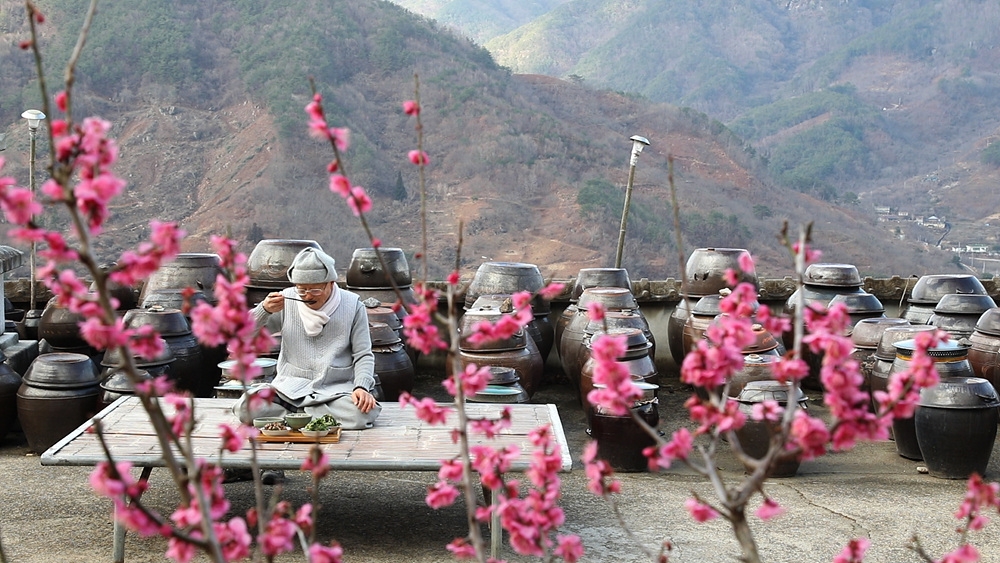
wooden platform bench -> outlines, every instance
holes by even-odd
[[[417,418],[413,408],[400,408],[399,403],[383,403],[383,410],[372,429],[341,432],[340,442],[321,445],[333,470],[437,471],[442,460],[454,457],[459,449],[450,439],[456,416],[452,415],[447,424],[431,426]],[[151,469],[165,465],[151,425],[137,397],[127,396],[119,399],[94,417],[101,420],[105,437],[115,461],[128,461],[143,470],[140,479],[148,479]],[[498,417],[504,405],[512,408],[512,426],[492,440],[473,435],[471,444],[487,444],[497,447],[516,445],[522,453],[514,462],[512,471],[523,471],[528,468],[533,447],[529,439],[530,430],[543,425],[550,425],[561,454],[563,471],[571,470],[572,462],[563,428],[555,404],[518,404],[510,405],[470,403],[466,408],[471,417]],[[200,399],[194,399],[195,426],[191,440],[196,458],[217,460],[220,443],[219,423],[238,424],[231,410],[234,399]],[[89,420],[41,455],[41,464],[47,466],[91,466],[106,460],[96,434],[86,431],[93,423]],[[299,470],[312,443],[257,443],[258,464],[261,468]],[[251,447],[248,442],[240,452],[226,454],[221,462],[225,468],[250,468]],[[115,520],[112,560],[118,563],[124,561],[125,528]],[[501,528],[494,522],[492,526],[492,546],[494,553],[499,549]]]

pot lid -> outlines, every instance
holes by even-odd
[[[933,407],[957,409],[970,409],[993,408],[1000,406],[1000,398],[995,390],[988,380],[975,377],[947,377],[941,379],[937,386],[921,389],[919,403],[920,407]]]
[[[99,378],[96,366],[87,355],[73,353],[57,352],[39,355],[31,364],[25,373],[23,381],[31,386],[46,388],[63,388],[68,389],[94,386],[98,385]]]
[[[697,302],[696,302],[692,310],[692,314],[703,316],[708,316],[715,317],[721,313],[720,303],[724,296],[718,294],[701,297]]]
[[[876,358],[888,361],[893,361],[896,356],[896,350],[894,344],[901,341],[914,338],[914,335],[920,332],[935,330],[937,328],[929,325],[906,325],[902,326],[890,327],[884,330],[878,344],[875,354]]]
[[[390,327],[387,323],[379,322],[369,322],[369,331],[372,344],[376,346],[387,346],[401,342],[401,340],[397,332]]]
[[[134,387],[124,370],[115,370],[110,372],[100,384],[100,388],[106,391],[117,393],[134,393]],[[153,379],[148,371],[139,369],[137,373],[142,380],[147,381]]]
[[[174,308],[179,309],[184,306],[186,289],[174,289],[166,288],[164,289],[153,289],[145,295],[141,304],[141,308],[146,309],[159,306],[164,309]],[[194,290],[191,294],[187,301],[192,307],[203,301],[208,301],[204,292],[199,290]]]
[[[851,264],[825,263],[815,263],[808,266],[804,274],[803,283],[810,285],[829,287],[860,287],[863,283],[857,268]]]
[[[571,301],[577,301],[584,290],[593,287],[617,287],[631,289],[631,284],[628,272],[623,268],[584,268],[579,271],[574,284],[571,295]]]
[[[831,307],[837,303],[843,303],[847,309],[848,314],[871,313],[879,313],[884,312],[884,306],[876,296],[869,293],[856,293],[854,294],[841,294],[834,297],[830,302]]]
[[[179,309],[162,307],[157,304],[146,309],[131,309],[124,314],[123,321],[126,327],[133,328],[149,325],[162,336],[177,336],[190,334],[191,330],[186,318]]]
[[[277,360],[272,358],[262,358],[258,357],[253,362],[256,366],[260,367],[262,371],[262,375],[267,375],[268,370],[269,371],[273,372],[277,364]],[[236,365],[236,360],[226,360],[217,364],[217,366],[224,372],[229,373]]]
[[[750,404],[763,402],[766,400],[773,400],[782,405],[786,405],[789,397],[789,389],[787,385],[775,380],[760,380],[747,382],[744,387],[736,398],[738,402]],[[807,398],[800,388],[796,387],[794,388],[798,403],[803,403]]]
[[[887,329],[894,326],[905,326],[910,324],[906,319],[882,317],[870,318],[861,320],[853,326],[851,333],[852,342],[855,346],[863,348],[876,348],[878,344],[883,332]]]
[[[915,284],[908,299],[909,303],[928,304],[937,304],[945,294],[970,294],[987,295],[986,290],[978,278],[971,274],[934,274],[920,277]]]
[[[949,340],[927,349],[928,356],[937,360],[944,361],[959,360],[967,358],[969,347],[953,340]],[[916,349],[916,340],[912,338],[900,341],[894,343],[897,357],[907,359],[912,357]]]
[[[986,311],[981,315],[976,324],[975,330],[989,335],[1000,336],[1000,307],[995,307]]]
[[[586,289],[582,292],[577,305],[580,310],[586,310],[591,302],[599,302],[603,304],[607,310],[633,310],[638,308],[638,304],[629,289],[613,287],[594,287]]]
[[[396,314],[390,307],[385,307],[380,305],[375,307],[367,308],[367,314],[370,321],[377,322],[382,322],[387,324],[394,330],[400,330],[403,326],[402,322]]]
[[[496,397],[514,397],[520,394],[524,390],[514,386],[489,384],[482,390],[476,393],[476,395]]]
[[[996,307],[996,303],[989,295],[967,294],[949,294],[941,297],[940,301],[935,305],[934,312],[940,314],[958,314],[981,315],[989,309]]]
[[[489,382],[490,385],[508,385],[519,381],[520,378],[515,369],[511,367],[495,366],[490,366],[491,378]]]

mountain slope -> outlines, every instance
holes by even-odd
[[[915,241],[890,240],[871,215],[769,184],[760,175],[762,164],[747,145],[705,114],[538,75],[512,76],[474,44],[384,1],[283,3],[244,0],[188,2],[137,0],[105,5],[98,17],[114,26],[124,18],[155,18],[134,23],[140,28],[206,35],[192,42],[175,66],[150,55],[121,65],[101,56],[118,41],[144,42],[117,36],[97,25],[80,66],[93,74],[80,78],[76,115],[98,113],[111,121],[122,148],[119,171],[130,183],[128,194],[117,205],[100,249],[106,260],[143,238],[147,221],[157,216],[177,220],[191,233],[185,250],[206,251],[210,234],[229,232],[251,250],[255,236],[317,240],[345,266],[354,248],[367,245],[355,218],[325,186],[329,148],[306,137],[304,107],[310,97],[307,77],[313,76],[334,124],[352,129],[352,146],[346,154],[348,175],[374,195],[376,205],[368,220],[385,245],[419,253],[420,228],[417,174],[405,154],[416,145],[413,121],[401,112],[402,101],[413,97],[413,73],[419,74],[426,148],[432,162],[427,171],[429,250],[433,276],[443,276],[452,267],[459,228],[464,235],[462,269],[469,272],[485,259],[536,262],[547,276],[569,277],[582,267],[609,266],[614,256],[631,135],[645,135],[653,144],[639,158],[624,263],[634,277],[676,277],[678,260],[670,207],[668,154],[673,157],[685,246],[741,246],[758,256],[763,275],[782,275],[791,268],[775,237],[783,219],[793,224],[815,220],[817,242],[832,260],[855,262],[865,274],[939,271],[951,256],[925,249]],[[30,64],[16,47],[26,28],[13,14],[14,0],[0,0],[1,58],[14,63],[0,68],[5,83],[29,83]],[[0,117],[10,124],[7,174],[26,177],[25,144],[17,108],[32,102],[28,86],[0,108]],[[73,32],[81,0],[54,1],[41,7],[48,12],[47,44],[56,63],[65,34]],[[395,186],[401,176],[407,196],[400,199]]]

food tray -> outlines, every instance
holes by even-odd
[[[341,427],[332,427],[328,435],[321,437],[310,437],[302,435],[299,431],[293,431],[287,435],[281,436],[267,436],[260,434],[254,438],[257,442],[276,443],[318,443],[322,444],[337,443],[340,441]]]

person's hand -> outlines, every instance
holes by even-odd
[[[376,402],[374,396],[369,392],[361,388],[357,388],[352,393],[352,402],[364,413],[368,413],[375,406]]]
[[[262,302],[262,306],[265,311],[272,314],[282,310],[284,306],[284,296],[279,292],[270,292]]]

